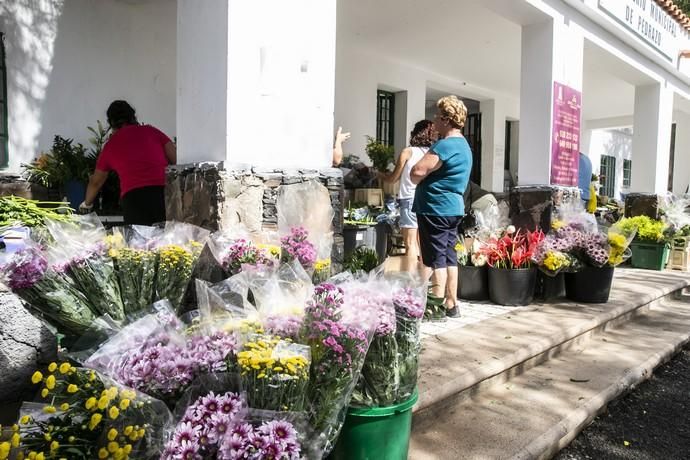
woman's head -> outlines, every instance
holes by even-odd
[[[436,128],[440,135],[444,136],[452,129],[463,129],[467,115],[467,109],[463,102],[453,95],[449,96],[446,96],[438,100],[437,105],[437,113],[434,122]]]
[[[429,147],[438,139],[438,135],[432,121],[428,120],[422,120],[415,123],[414,127],[410,134],[410,145],[414,147]]]
[[[130,104],[123,100],[116,100],[111,103],[107,110],[107,120],[111,128],[114,130],[118,129],[126,125],[138,124],[135,111],[133,107]]]

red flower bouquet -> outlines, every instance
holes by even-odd
[[[482,250],[483,254],[486,256],[488,265],[493,268],[510,269],[516,269],[529,268],[532,264],[531,260],[538,246],[544,238],[544,234],[540,229],[533,232],[520,230],[516,231],[513,226],[509,226],[501,237],[493,237],[484,243]]]

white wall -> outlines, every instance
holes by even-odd
[[[674,165],[673,192],[676,194],[684,194],[690,184],[690,114],[680,111],[674,112],[674,121],[676,124],[676,132],[674,156]]]
[[[632,135],[619,130],[603,129],[594,129],[586,132],[582,139],[581,151],[589,157],[592,163],[592,173],[599,175],[602,155],[614,156],[616,160],[615,187],[615,196],[612,198],[621,199],[621,193],[627,193],[631,190],[623,187],[623,160],[632,160],[632,169],[639,167],[644,167],[644,165],[636,164],[632,154]]]
[[[18,172],[20,166],[51,146],[54,135],[58,134],[85,143],[88,136],[87,126],[94,125],[97,119],[104,121],[108,104],[115,99],[126,99],[136,108],[139,120],[157,126],[172,138],[175,130],[176,0],[148,0],[144,2],[128,2],[112,0],[38,0],[30,2],[23,0],[3,0],[0,4],[0,30],[6,34],[5,45],[7,54],[10,146],[10,171]]]

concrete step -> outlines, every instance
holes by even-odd
[[[688,273],[619,269],[616,275],[609,303],[604,305],[582,305],[563,303],[509,310],[503,315],[455,329],[447,326],[442,332],[425,339],[421,360],[420,399],[415,411],[410,459],[443,458],[537,458],[541,455],[550,455],[571,434],[578,432],[570,422],[559,425],[562,415],[575,411],[577,420],[595,413],[611,399],[591,398],[587,392],[577,395],[575,409],[561,400],[567,401],[581,385],[614,397],[611,388],[621,391],[632,382],[618,375],[618,367],[606,364],[613,374],[605,378],[577,378],[579,369],[594,369],[591,358],[599,353],[617,353],[621,359],[612,354],[613,361],[628,367],[643,365],[644,369],[664,358],[685,341],[690,330],[690,309],[683,299],[676,300],[690,281]],[[640,333],[648,333],[640,347],[635,347],[635,339],[625,345],[631,347],[629,355],[621,352],[607,334],[629,331],[634,339],[638,323],[658,327],[660,331],[640,329]],[[573,363],[574,367],[565,367],[550,377],[544,377],[537,388],[546,402],[554,404],[554,411],[546,412],[535,403],[533,381],[561,360]],[[509,415],[527,414],[530,407],[537,409],[536,438],[527,436],[528,427],[521,426],[525,419],[509,419]],[[546,434],[545,426],[562,434],[554,448],[553,433],[546,435],[550,448],[542,449],[530,445]],[[688,321],[666,325],[665,312]],[[599,387],[611,381],[613,386],[605,391]],[[656,358],[645,355],[654,350]],[[579,355],[585,362],[575,361]]]
[[[409,458],[416,460],[437,459],[548,459],[570,442],[610,401],[651,375],[654,368],[669,358],[690,339],[690,304],[687,299],[669,295],[653,302],[621,324],[604,328],[590,335],[588,340],[577,343],[542,364],[519,373],[506,382],[495,384],[465,397],[449,398],[415,414]]]

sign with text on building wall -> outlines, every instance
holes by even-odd
[[[674,59],[678,53],[678,39],[680,32],[680,26],[675,19],[653,0],[598,0],[599,8],[636,35],[643,41],[670,60]]]
[[[554,93],[552,127],[552,142],[551,161],[550,184],[557,185],[576,187],[578,183],[579,153],[582,97],[581,92],[560,83],[554,81]]]

